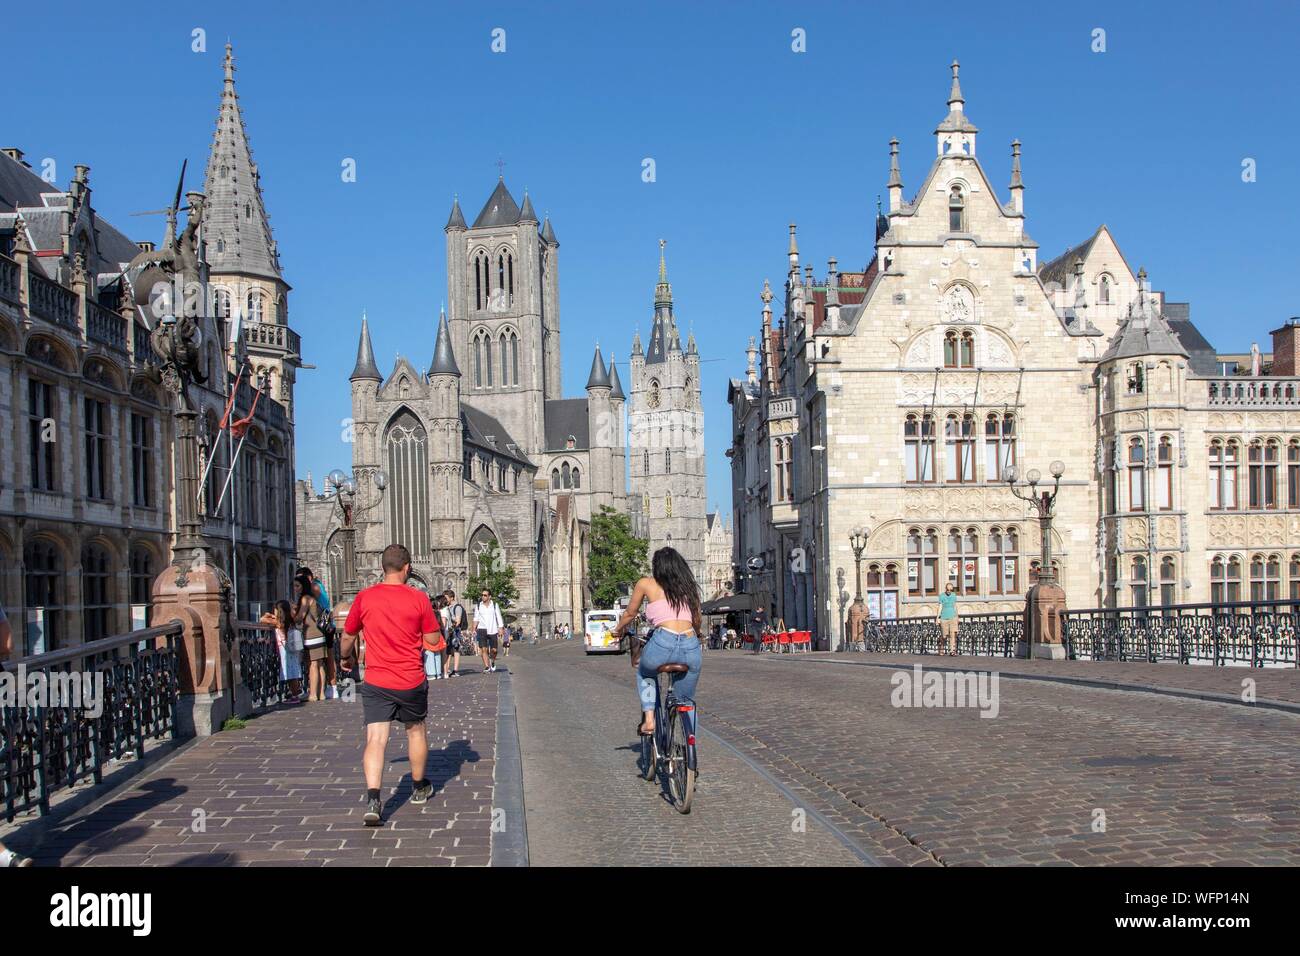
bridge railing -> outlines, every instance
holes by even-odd
[[[53,793],[85,782],[101,783],[106,766],[112,761],[141,756],[146,740],[175,739],[178,692],[178,644],[183,628],[179,621],[164,626],[136,631],[53,652],[5,661],[0,679],[0,799],[6,820],[34,808],[48,814]]]
[[[1069,659],[1162,662],[1263,667],[1297,667],[1297,620],[1300,615],[1300,600],[1257,601],[1067,610],[1063,618],[1063,638]]]
[[[250,695],[252,704],[255,708],[267,707],[282,701],[287,697],[287,683],[283,679],[280,653],[274,627],[254,622],[238,622],[237,627],[239,655],[242,680]]]
[[[866,621],[864,628],[864,641],[859,646],[868,652],[905,654],[937,654],[948,647],[935,616],[921,617]],[[957,654],[1003,657],[1014,657],[1017,641],[1023,640],[1024,616],[1021,612],[960,615],[957,642]]]

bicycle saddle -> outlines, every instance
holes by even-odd
[[[676,663],[670,663],[658,666],[657,673],[686,673],[689,669],[686,664]]]

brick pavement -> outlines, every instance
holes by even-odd
[[[423,806],[411,805],[404,731],[394,724],[385,772],[385,825],[371,829],[363,826],[364,786],[360,768],[362,733],[361,702],[332,701],[282,706],[249,721],[248,726],[202,739],[98,806],[51,829],[33,853],[38,865],[90,866],[185,865],[420,866],[487,865],[490,861],[498,677],[474,672],[457,679],[430,683],[428,778],[434,783],[434,796]]]
[[[780,657],[709,653],[699,688],[705,722],[792,787],[804,787],[810,803],[884,861],[897,864],[1229,864],[1295,865],[1300,862],[1300,749],[1294,745],[1300,718],[1288,713],[1148,694],[1030,681],[1001,681],[999,718],[983,719],[974,709],[895,708],[890,702],[892,671],[873,667],[817,665]],[[899,669],[907,670],[924,659],[904,656]],[[1220,680],[1224,677],[1182,674],[1184,680]],[[1106,830],[1093,829],[1102,812]]]

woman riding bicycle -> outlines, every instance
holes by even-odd
[[[672,663],[685,664],[689,670],[678,679],[674,689],[681,700],[693,701],[702,661],[700,642],[701,618],[699,590],[689,566],[675,549],[666,546],[653,553],[651,576],[641,578],[635,585],[629,603],[614,632],[620,640],[646,601],[645,613],[651,632],[637,664],[639,698],[644,717],[637,731],[643,735],[653,734],[655,727],[655,704],[657,671],[660,666]]]

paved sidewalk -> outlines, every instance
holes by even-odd
[[[404,733],[394,724],[384,777],[385,821],[383,827],[363,827],[364,787],[360,767],[363,731],[360,702],[331,701],[279,707],[250,721],[245,729],[223,732],[197,742],[94,809],[53,828],[33,853],[38,866],[239,865],[369,866],[490,864],[499,676],[473,672],[457,679],[430,682],[428,777],[434,783],[434,795],[423,807],[409,804],[411,789]]]
[[[1208,699],[1221,698],[1226,702],[1242,702],[1243,682],[1248,679],[1255,681],[1254,693],[1258,701],[1277,701],[1300,711],[1300,668],[1221,667],[1165,663],[1070,660],[1055,661],[962,655],[954,656],[902,654],[816,652],[810,654],[762,655],[779,660],[821,661],[909,668],[917,664],[927,668],[996,671],[1004,675],[1022,675],[1040,679],[1103,684],[1113,689],[1177,691]]]

